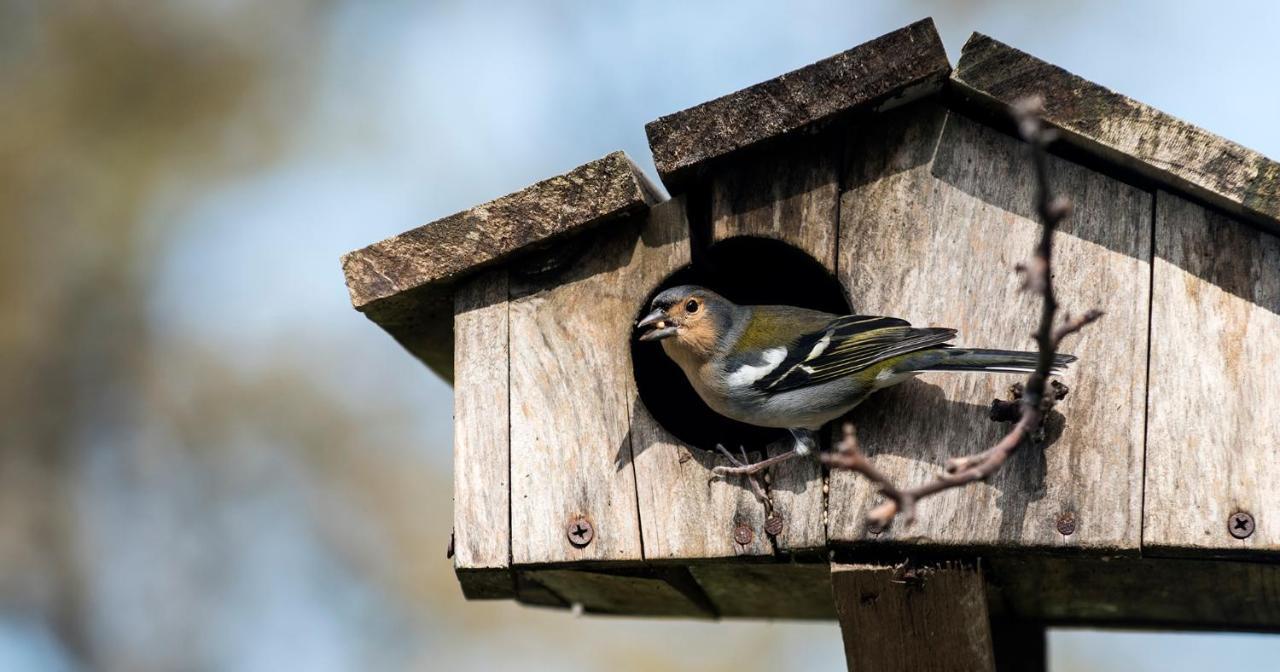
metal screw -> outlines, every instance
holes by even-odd
[[[593,540],[594,532],[592,524],[584,516],[576,516],[570,520],[566,528],[566,532],[568,539],[573,546],[580,548],[587,546]]]
[[[733,533],[734,540],[737,544],[745,546],[750,544],[754,538],[754,534],[751,528],[746,523],[741,523],[736,526]]]
[[[1064,536],[1072,535],[1076,530],[1076,520],[1074,512],[1066,512],[1059,515],[1056,521],[1056,528],[1059,533]]]
[[[1243,539],[1247,538],[1253,534],[1255,527],[1255,521],[1251,514],[1242,511],[1238,511],[1230,516],[1228,520],[1228,530],[1231,535],[1238,539]]]
[[[783,519],[781,515],[775,512],[768,516],[765,522],[765,531],[772,536],[777,536],[783,531]]]

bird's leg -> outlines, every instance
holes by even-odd
[[[746,468],[750,466],[745,447],[740,445],[741,460],[737,459],[734,455],[721,444],[716,444],[716,448],[734,467],[741,468]],[[772,502],[766,491],[761,485],[754,474],[749,474],[747,479],[752,491],[760,501],[765,503],[767,511],[772,506]],[[713,474],[719,475],[719,471],[715,471],[722,467],[717,467],[713,469]]]
[[[733,475],[751,475],[775,465],[789,460],[795,457],[810,454],[817,445],[811,430],[798,429],[789,429],[795,441],[792,450],[751,464],[745,464],[731,457],[730,459],[734,466],[718,466],[712,469],[714,474],[722,476]]]

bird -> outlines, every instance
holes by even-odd
[[[738,459],[718,444],[716,448],[728,457],[732,466],[716,466],[716,475],[751,475],[788,459],[811,454],[819,447],[816,433],[826,423],[848,413],[876,391],[904,382],[923,372],[992,372],[1029,373],[1035,369],[1039,356],[1037,352],[953,347],[950,343],[957,335],[956,328],[915,328],[906,320],[888,316],[840,315],[785,305],[739,305],[702,286],[683,285],[664,289],[651,300],[648,313],[635,324],[638,341],[660,343],[666,355],[678,365],[699,397],[716,413],[748,425],[789,430],[794,442],[790,451],[753,463]],[[1073,355],[1057,354],[1051,368],[1056,373],[1078,359]]]

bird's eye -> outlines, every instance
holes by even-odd
[[[686,303],[685,307],[686,313],[695,313],[699,308],[699,303],[695,300],[691,299]]]

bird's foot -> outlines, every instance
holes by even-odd
[[[744,447],[739,445],[741,460],[721,444],[717,443],[715,447],[719,453],[723,455],[735,468],[741,468],[749,466],[750,462]],[[721,474],[718,470],[724,468],[718,466],[713,469],[713,473]]]
[[[733,466],[717,466],[712,469],[713,474],[720,476],[751,476],[770,467],[793,458],[801,454],[799,451],[793,450],[753,463],[747,463],[744,450],[743,455],[743,460],[739,460],[730,454],[723,446],[717,445],[721,453],[727,456]]]
[[[741,458],[740,460],[721,444],[716,444],[716,449],[731,463],[732,467],[717,466],[712,469],[713,474],[712,479],[730,475],[746,475],[748,484],[758,499],[766,504],[766,510],[770,509],[772,505],[769,495],[755,474],[764,467],[756,468],[759,463],[751,464],[744,447],[739,447]]]

